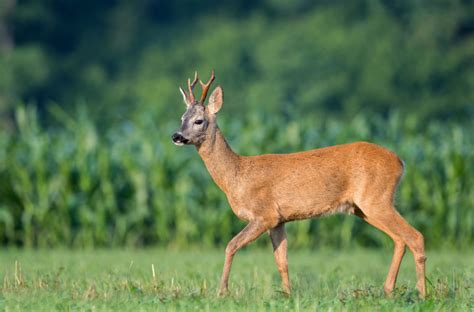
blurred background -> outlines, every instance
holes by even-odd
[[[33,247],[81,247],[164,246],[182,248],[190,246],[221,247],[244,226],[232,213],[223,194],[214,184],[193,147],[178,148],[171,144],[170,136],[179,126],[184,107],[178,88],[197,70],[204,81],[216,69],[216,84],[224,86],[225,102],[218,121],[233,149],[244,156],[272,152],[284,153],[365,139],[395,150],[407,165],[396,201],[399,211],[426,236],[427,248],[461,248],[474,245],[474,21],[474,2],[465,0],[386,0],[328,1],[323,0],[195,1],[122,1],[0,0],[0,244],[4,246]],[[364,246],[392,246],[385,235],[353,217],[337,216],[289,224],[290,247],[297,248]],[[259,240],[256,244],[268,244],[267,240]]]

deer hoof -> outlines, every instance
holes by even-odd
[[[224,297],[228,295],[229,293],[229,289],[226,287],[221,287],[219,291],[218,292],[218,296],[220,297]]]

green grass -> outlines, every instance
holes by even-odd
[[[27,310],[36,311],[67,310],[126,310],[130,311],[149,310],[207,310],[226,311],[241,310],[245,311],[266,310],[271,311],[296,310],[346,310],[353,311],[368,310],[373,311],[414,310],[469,311],[474,309],[474,251],[434,251],[428,253],[427,271],[428,283],[428,298],[424,302],[416,298],[414,265],[411,256],[408,252],[402,265],[394,299],[384,298],[382,287],[391,257],[391,250],[386,249],[372,250],[367,249],[291,251],[289,255],[291,281],[293,285],[293,294],[288,298],[280,292],[280,281],[270,249],[251,248],[239,252],[235,258],[230,282],[231,294],[222,298],[216,294],[223,261],[223,252],[219,250],[172,251],[168,250],[37,250],[22,251],[5,249],[1,251],[0,264],[2,276],[0,306],[4,311]],[[155,277],[152,272],[152,264],[155,270]]]

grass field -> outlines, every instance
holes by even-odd
[[[428,283],[428,297],[426,301],[417,300],[414,267],[411,255],[407,253],[402,266],[394,299],[388,299],[383,296],[382,287],[391,257],[391,250],[382,249],[378,250],[355,249],[340,251],[330,250],[292,251],[289,256],[291,280],[293,285],[293,294],[288,298],[280,292],[280,280],[270,251],[250,247],[237,254],[231,275],[230,294],[222,298],[217,295],[217,287],[223,261],[223,252],[219,250],[172,251],[168,250],[91,250],[81,251],[59,250],[2,250],[0,260],[2,277],[0,307],[6,311],[27,310],[31,311],[118,310],[138,311],[143,310],[193,310],[246,311],[265,310],[272,311],[295,310],[345,310],[349,311],[372,310],[384,311],[403,310],[474,311],[474,252],[433,251],[428,253],[427,271]]]

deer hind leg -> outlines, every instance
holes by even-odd
[[[408,246],[414,257],[415,264],[416,268],[417,282],[416,286],[419,292],[421,298],[425,298],[426,294],[425,275],[425,265],[426,259],[424,245],[424,238],[422,234],[414,228],[392,208],[392,216],[389,218],[390,222],[388,223],[401,236],[404,241]]]
[[[376,210],[367,210],[361,209],[367,219],[366,221],[388,234],[395,241],[395,249],[394,256],[389,274],[387,278],[386,287],[391,285],[391,278],[392,274],[396,278],[396,272],[391,268],[396,268],[398,273],[399,263],[403,254],[400,257],[401,247],[401,242],[408,246],[414,257],[416,269],[417,281],[417,288],[421,298],[425,298],[426,294],[425,277],[425,262],[426,260],[424,248],[424,239],[422,234],[414,228],[390,205],[390,206],[384,209]]]
[[[276,263],[282,280],[283,286],[283,290],[286,294],[290,294],[291,290],[290,286],[288,270],[287,251],[287,239],[284,222],[274,228],[269,230],[269,234],[272,242],[273,247],[273,251]]]
[[[391,295],[395,286],[401,262],[405,253],[406,246],[403,239],[389,230],[384,226],[376,221],[375,219],[369,218],[358,209],[355,212],[356,215],[361,218],[368,223],[385,233],[393,240],[394,244],[394,250],[392,259],[388,274],[386,280],[384,284],[384,291],[387,296]]]
[[[256,221],[252,221],[228,243],[225,252],[225,258],[224,267],[221,279],[220,288],[220,293],[223,294],[228,291],[228,281],[233,258],[236,252],[241,248],[252,242],[256,239],[269,228],[260,222]]]

